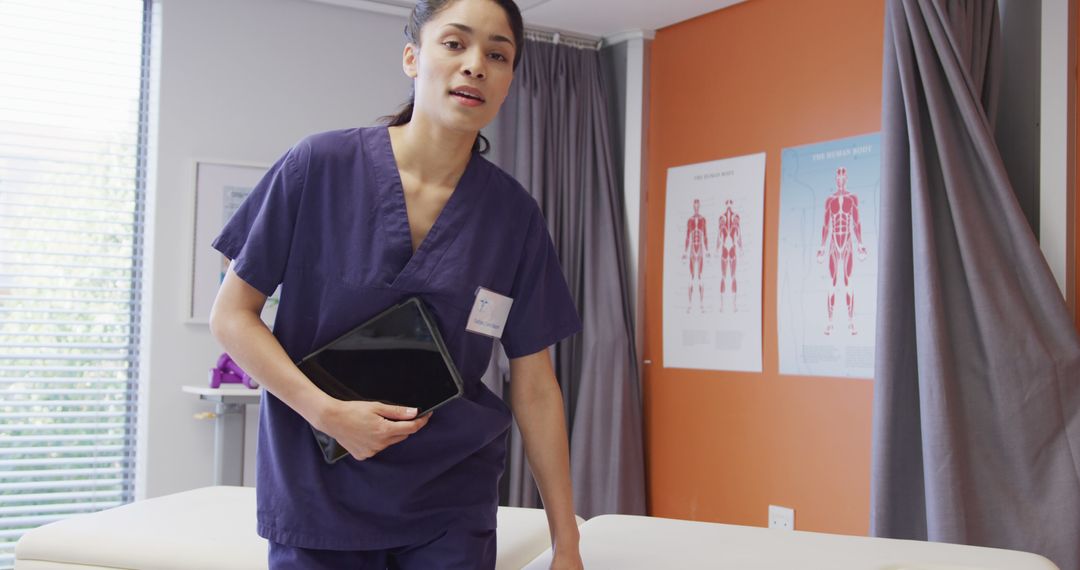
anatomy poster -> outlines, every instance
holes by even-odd
[[[880,135],[876,133],[817,144],[785,149],[781,158],[781,184],[777,290],[779,371],[783,374],[871,378],[873,374],[878,246],[878,216],[880,188]]]
[[[663,361],[665,367],[760,372],[762,365],[761,330],[763,208],[765,153],[672,168],[668,169],[664,237],[663,312]]]

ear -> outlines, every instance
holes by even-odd
[[[406,44],[403,54],[403,69],[405,74],[410,78],[415,79],[418,73],[418,69],[419,47],[410,42]]]

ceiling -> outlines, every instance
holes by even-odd
[[[739,3],[744,0],[525,0],[519,2],[527,25],[575,33],[600,38],[609,38],[625,32],[637,30],[655,30]]]
[[[652,31],[744,1],[740,0],[516,0],[522,11],[527,27],[571,33],[592,38],[610,38],[638,30]],[[312,0],[319,2],[405,16],[416,0]]]

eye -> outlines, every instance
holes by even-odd
[[[503,62],[507,62],[508,58],[500,52],[494,52],[488,55],[490,58],[496,61]]]
[[[442,44],[446,47],[451,50],[458,50],[463,47],[461,42],[457,40],[445,40]]]

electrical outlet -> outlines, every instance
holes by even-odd
[[[794,509],[775,505],[769,505],[768,509],[769,517],[769,529],[794,530],[795,526],[794,521],[795,514]]]

